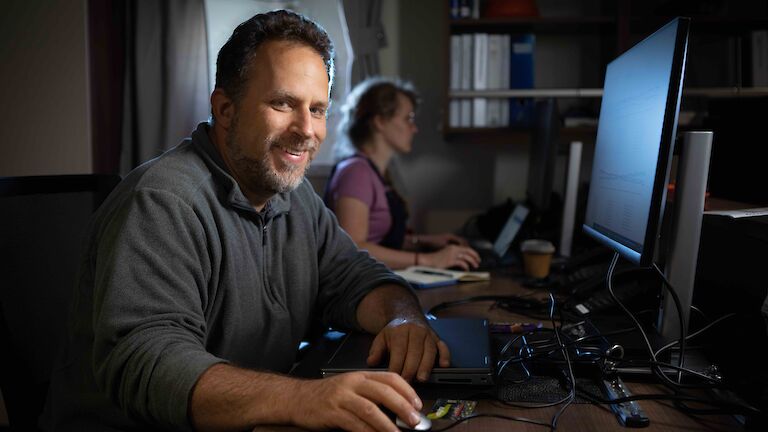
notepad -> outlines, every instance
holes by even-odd
[[[419,289],[436,287],[456,284],[460,282],[469,282],[486,281],[490,279],[490,272],[469,272],[441,269],[424,266],[413,266],[394,272],[407,280],[413,287]]]

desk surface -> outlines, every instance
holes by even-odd
[[[675,408],[671,401],[639,401],[640,405],[650,420],[650,426],[643,430],[654,431],[668,430],[683,431],[726,431],[743,430],[742,426],[731,416],[693,416],[685,414]],[[548,298],[544,291],[525,288],[513,276],[495,275],[489,282],[471,283],[421,290],[417,294],[425,311],[440,303],[484,295],[512,295]],[[558,419],[557,431],[585,431],[589,430],[612,431],[627,431],[619,423],[609,407],[589,404],[571,404]],[[530,321],[530,318],[521,317],[499,308],[491,308],[492,302],[486,301],[451,307],[436,313],[440,317],[480,317],[495,321]],[[511,407],[492,400],[479,400],[476,414],[500,414],[506,416],[522,417],[548,424],[561,406],[534,409]],[[548,429],[539,425],[493,418],[476,418],[452,427],[452,431],[498,430],[539,431]],[[628,382],[624,380],[633,394],[651,394],[670,393],[662,384]],[[452,420],[435,420],[432,430],[438,430],[450,424]],[[433,404],[432,394],[423,394],[426,412]],[[305,363],[316,363],[307,358]]]
[[[676,409],[673,403],[668,401],[639,401],[641,406],[650,420],[650,427],[642,429],[647,431],[668,430],[689,430],[726,431],[743,430],[742,426],[731,416],[690,416]],[[494,275],[490,282],[465,284],[419,291],[418,295],[425,311],[440,303],[479,295],[506,295],[529,296],[543,299],[548,297],[545,291],[525,288],[513,276]],[[626,431],[619,423],[609,407],[587,404],[571,404],[559,418],[557,431],[609,430]],[[483,317],[491,320],[508,321],[530,321],[531,319],[515,315],[498,308],[491,308],[492,302],[488,301],[452,307],[439,312],[438,317],[456,317],[460,316]],[[493,413],[526,418],[549,423],[560,407],[554,407],[537,409],[509,407],[493,401],[479,401],[476,413]],[[450,429],[455,431],[484,430],[501,430],[540,431],[546,429],[541,426],[490,418],[477,418]],[[662,384],[630,382],[625,382],[634,395],[670,393]],[[449,422],[435,422],[433,429],[441,428]],[[425,404],[430,407],[431,400]]]

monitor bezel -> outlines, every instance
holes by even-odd
[[[682,98],[683,79],[685,75],[685,70],[690,23],[690,18],[682,17],[677,17],[648,36],[621,55],[609,63],[608,68],[636,47],[644,43],[669,26],[677,24],[675,42],[669,86],[666,102],[658,155],[644,242],[639,250],[612,237],[607,233],[590,226],[585,222],[583,228],[586,233],[601,243],[615,250],[623,257],[638,266],[649,266],[653,261],[656,242],[659,234],[666,198],[667,187],[677,132],[677,126],[680,103]],[[596,154],[599,149],[596,142]]]

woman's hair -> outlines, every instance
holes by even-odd
[[[415,88],[410,82],[382,77],[372,77],[358,84],[350,93],[341,109],[342,113],[342,119],[339,125],[339,138],[334,148],[334,156],[338,160],[350,155],[360,148],[373,134],[372,120],[378,115],[390,119],[396,112],[398,105],[398,93],[410,98],[415,110],[420,101]]]

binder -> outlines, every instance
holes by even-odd
[[[488,45],[488,33],[474,33],[474,65],[473,76],[474,90],[487,90]],[[481,97],[473,98],[472,111],[472,127],[487,127],[487,98]]]

